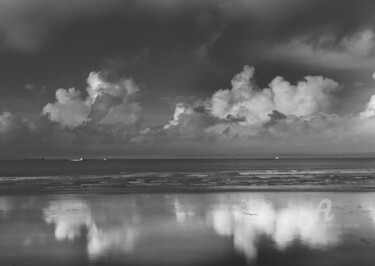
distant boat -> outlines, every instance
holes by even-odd
[[[76,162],[83,161],[83,158],[70,158],[69,160],[73,162]]]
[[[276,160],[278,160],[280,158],[276,156],[275,159]]]

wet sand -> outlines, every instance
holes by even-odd
[[[90,265],[94,266],[141,265],[163,266],[196,265],[282,265],[302,266],[317,265],[375,265],[375,170],[369,167],[363,169],[356,166],[349,169],[326,168],[322,169],[264,169],[217,171],[206,170],[194,171],[143,171],[125,172],[116,168],[117,173],[105,174],[64,174],[24,176],[18,175],[8,176],[3,173],[0,179],[0,266],[16,265],[29,266],[66,265],[73,266]],[[89,162],[88,169],[93,168],[93,163]]]
[[[57,195],[53,194],[18,196],[0,196],[0,265],[44,266],[57,265],[63,266],[94,265],[150,265],[154,266],[205,265],[249,265],[260,266],[279,265],[283,266],[334,265],[354,265],[369,266],[375,265],[375,193],[313,192],[232,192],[228,193],[200,193],[196,194],[176,193],[139,193],[122,195],[74,194]]]

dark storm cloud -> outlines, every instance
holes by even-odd
[[[275,125],[276,123],[277,125],[278,120],[283,120],[288,118],[287,116],[280,112],[276,110],[273,110],[272,113],[269,114],[269,118],[270,118],[268,122],[266,122],[264,126],[266,127]]]
[[[373,128],[374,110],[372,74],[375,68],[375,2],[371,0],[341,1],[335,0],[132,0],[0,0],[0,126],[1,146],[6,150],[22,150],[22,145],[33,151],[62,151],[85,150],[93,153],[97,150],[121,151],[146,153],[146,142],[150,149],[163,149],[159,143],[170,144],[169,150],[198,145],[197,149],[215,149],[206,143],[220,143],[219,147],[237,147],[258,146],[269,141],[291,143],[317,143],[324,139],[332,139],[334,135],[367,136]]]
[[[259,1],[255,0],[220,0],[214,1],[160,0],[136,0],[132,1],[110,0],[106,1],[96,0],[63,1],[55,0],[2,0],[0,4],[2,41],[4,47],[27,51],[39,49],[48,44],[66,46],[71,50],[70,44],[92,44],[83,47],[93,51],[103,45],[122,51],[120,46],[136,49],[143,45],[167,50],[171,48],[195,48],[207,44],[212,58],[222,62],[227,56],[229,61],[239,59],[235,57],[245,55],[251,50],[257,52],[264,45],[272,45],[278,42],[287,41],[296,36],[307,36],[306,40],[316,48],[335,49],[337,44],[346,37],[367,28],[373,30],[374,22],[375,2],[366,0],[351,1],[329,0],[286,0],[282,1],[272,0]],[[322,41],[320,37],[331,33],[331,39]],[[64,37],[72,37],[68,41],[61,38],[60,33]]]
[[[94,20],[110,14],[114,14],[120,11],[125,2],[120,0],[110,0],[106,1],[96,0],[66,0],[62,1],[56,0],[0,0],[0,29],[3,48],[16,49],[23,51],[30,51],[41,48],[44,44],[44,42],[48,42],[54,30],[83,20]]]
[[[327,1],[311,0],[301,0],[289,9],[287,4],[272,12],[265,12],[258,16],[252,15],[251,12],[245,15],[239,17],[235,20],[228,23],[228,25],[217,40],[212,46],[210,53],[211,58],[220,64],[243,64],[249,61],[253,63],[259,62],[265,59],[272,61],[272,57],[280,57],[281,55],[273,53],[273,47],[282,44],[288,43],[294,40],[302,40],[305,45],[311,46],[312,51],[320,50],[327,51],[345,52],[345,48],[343,42],[350,41],[355,42],[362,37],[361,33],[365,32],[363,43],[358,45],[368,46],[370,47],[357,47],[360,49],[367,49],[373,54],[374,42],[373,38],[375,3],[372,1],[345,1],[331,0]],[[273,1],[265,1],[270,2],[269,6],[264,5],[262,9],[272,8]],[[303,64],[310,64],[307,60],[300,62]],[[345,67],[352,68],[347,61]],[[294,1],[284,1],[289,3]]]
[[[4,74],[0,83],[2,94],[18,90],[26,84],[45,85],[49,88],[74,86],[84,88],[83,78],[92,70],[110,67],[121,74],[131,75],[142,83],[151,84],[156,93],[171,96],[213,93],[216,88],[227,86],[227,82],[239,68],[246,64],[256,65],[259,71],[258,78],[261,84],[279,73],[294,80],[310,74],[328,74],[337,79],[364,77],[369,75],[370,71],[365,75],[357,72],[350,75],[328,73],[326,68],[371,68],[373,64],[373,32],[375,5],[373,1],[303,0],[268,0],[264,1],[246,0],[189,1],[185,0],[136,0],[132,1],[110,0],[106,1],[96,0],[63,1],[57,0],[1,0],[0,5],[0,47],[0,69]],[[348,46],[357,48],[347,50]],[[18,78],[14,79],[15,72]]]

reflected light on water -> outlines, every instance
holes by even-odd
[[[323,248],[330,245],[336,245],[339,241],[339,235],[335,228],[319,217],[315,206],[309,202],[289,202],[286,207],[275,208],[272,203],[261,198],[253,198],[240,204],[232,203],[216,205],[211,211],[209,219],[217,233],[224,236],[233,236],[234,245],[239,250],[245,254],[248,259],[254,258],[257,253],[257,242],[259,242],[261,237],[268,237],[273,241],[278,249],[282,250],[290,246],[294,241],[298,239],[300,243],[311,248]],[[220,201],[228,202],[225,197]]]
[[[374,240],[375,224],[375,196],[371,194],[336,194],[336,195],[313,193],[306,195],[302,193],[224,193],[217,194],[129,195],[105,196],[66,196],[0,197],[0,223],[4,229],[0,231],[0,247],[10,263],[17,258],[11,252],[11,248],[17,248],[32,257],[41,253],[59,254],[63,252],[65,257],[72,260],[76,257],[85,258],[99,266],[112,261],[115,265],[123,263],[136,264],[170,265],[189,264],[198,265],[228,263],[245,264],[250,262],[256,265],[264,258],[262,249],[272,250],[271,254],[294,254],[296,248],[317,252],[321,250],[339,250],[347,245],[363,250],[363,246],[358,246],[349,235],[361,238],[371,236]],[[319,202],[329,197],[333,204],[329,214],[334,218],[328,220],[317,209]],[[348,222],[362,226],[355,228],[344,227]],[[51,228],[53,231],[52,240],[48,235]],[[8,236],[14,237],[6,243]]]
[[[90,206],[86,202],[76,199],[53,201],[50,203],[48,208],[45,208],[43,212],[45,221],[49,224],[55,224],[55,235],[56,239],[60,241],[65,239],[72,240],[80,236],[82,231],[83,227],[87,228],[89,232],[95,227],[95,223],[92,216]]]
[[[103,221],[103,217],[97,217],[92,213],[92,209],[87,201],[76,199],[63,199],[58,201],[52,201],[47,208],[43,210],[45,221],[49,224],[55,224],[55,237],[58,241],[69,240],[73,240],[81,236],[82,233],[86,232],[87,244],[87,252],[90,259],[94,259],[99,257],[109,251],[119,250],[123,252],[131,252],[134,248],[134,244],[137,237],[137,233],[135,228],[129,225],[124,221],[117,225],[111,225],[109,220],[109,224],[97,225],[96,218]]]

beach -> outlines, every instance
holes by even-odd
[[[325,265],[329,260],[329,265],[374,265],[375,257],[373,250],[375,243],[375,193],[354,192],[227,192],[225,193],[193,193],[140,193],[123,195],[73,194],[58,195],[54,194],[19,196],[0,196],[0,235],[1,265],[187,265]],[[321,202],[329,203],[322,208]]]
[[[375,191],[375,159],[371,158],[307,158],[303,159],[289,158],[276,160],[272,158],[253,159],[245,158],[237,159],[151,159],[105,160],[107,161],[89,159],[77,162],[66,160],[26,160],[0,161],[0,194],[9,194],[72,193],[131,193],[196,192],[246,191]]]
[[[375,265],[375,256],[372,251],[375,244],[375,165],[373,158],[345,159],[273,159],[179,159],[121,160],[84,160],[77,162],[66,160],[25,160],[0,162],[0,265],[143,265],[327,265]]]
[[[0,0],[0,266],[318,266],[375,266],[375,0],[340,1],[336,0],[195,0]]]

